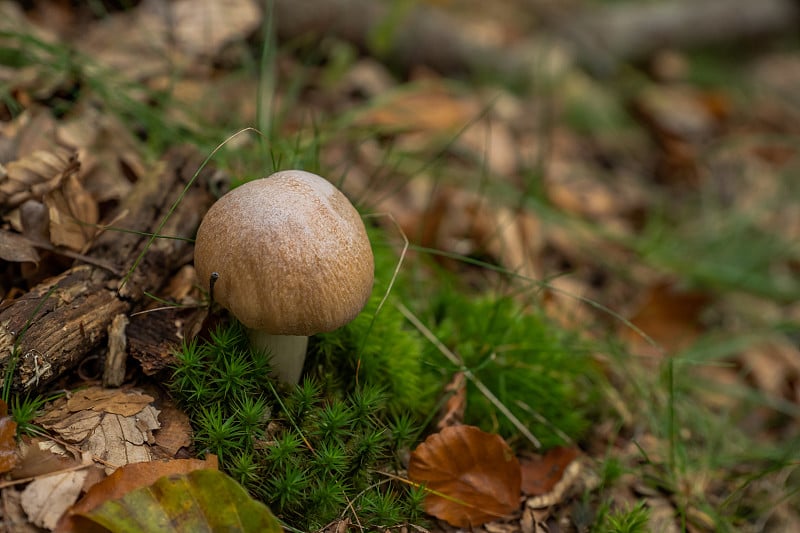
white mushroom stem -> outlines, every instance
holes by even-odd
[[[248,337],[252,348],[270,355],[273,373],[281,382],[292,384],[299,383],[305,360],[309,336],[273,335],[261,330],[247,328]]]

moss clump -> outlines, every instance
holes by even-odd
[[[187,411],[195,429],[195,444],[199,451],[218,455],[223,469],[264,502],[288,525],[306,531],[318,529],[339,517],[355,515],[365,527],[391,526],[418,519],[422,516],[420,495],[379,472],[395,473],[399,465],[398,451],[411,445],[418,432],[412,415],[391,416],[387,409],[389,394],[380,386],[366,382],[343,395],[337,389],[309,378],[285,394],[278,393],[280,387],[270,378],[269,356],[250,351],[240,325],[233,323],[221,327],[212,334],[209,342],[188,342],[177,354],[178,364],[174,370],[171,388],[180,405]]]
[[[586,349],[581,347],[575,336],[552,324],[537,309],[526,309],[512,297],[483,295],[476,297],[449,291],[443,293],[435,308],[440,319],[435,329],[436,335],[463,359],[464,363],[541,442],[545,448],[565,444],[564,436],[574,439],[581,437],[590,425],[587,415],[593,392],[592,380],[596,377],[595,367]],[[496,431],[513,443],[519,438],[519,430],[470,382],[467,392],[466,422],[477,425],[488,431]]]

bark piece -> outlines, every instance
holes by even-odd
[[[204,184],[215,172],[208,166],[201,172],[197,183],[186,190],[187,185],[202,162],[202,156],[188,146],[169,151],[155,171],[141,177],[115,214],[116,225],[132,232],[104,231],[88,253],[93,258],[109,263],[118,272],[132,274],[121,277],[96,266],[78,265],[36,287],[27,294],[4,305],[0,310],[0,369],[4,369],[13,358],[17,361],[13,387],[26,391],[43,387],[75,366],[106,341],[108,327],[115,316],[128,313],[142,300],[145,291],[157,292],[174,271],[191,260],[192,248],[187,240],[151,238],[144,233],[192,238],[204,213],[214,201]],[[180,202],[164,225],[162,221],[180,197]]]
[[[126,371],[126,358],[127,354],[126,349],[127,345],[126,328],[128,324],[128,320],[127,316],[123,314],[118,314],[114,319],[108,329],[109,342],[108,343],[108,353],[105,363],[103,377],[103,385],[106,387],[117,387],[121,385],[124,380]]]

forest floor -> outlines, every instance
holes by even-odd
[[[0,3],[0,358],[6,370],[3,395],[19,428],[69,442],[73,457],[50,463],[12,428],[2,439],[6,479],[1,481],[3,526],[12,531],[54,530],[61,515],[91,484],[121,464],[179,458],[214,467],[212,459],[198,460],[190,422],[160,386],[179,340],[197,334],[205,317],[203,286],[191,267],[193,230],[215,197],[231,185],[287,167],[319,172],[339,186],[363,214],[399,267],[388,304],[434,353],[468,357],[466,345],[487,356],[440,375],[439,394],[451,394],[417,441],[465,421],[511,444],[522,466],[521,490],[512,490],[515,508],[487,512],[508,517],[473,527],[473,531],[800,531],[800,72],[800,47],[794,38],[780,38],[694,50],[664,49],[634,63],[622,61],[601,77],[581,65],[564,42],[544,36],[532,2],[510,2],[500,10],[467,1],[397,3],[371,32],[368,50],[345,35],[288,35],[251,1],[203,2],[175,1],[169,18],[153,1],[99,12],[67,2]],[[565,367],[573,396],[588,424],[559,431],[559,419],[544,420],[555,436],[544,446],[491,415],[470,415],[465,394],[517,340],[501,336],[458,340],[471,329],[458,323],[455,301],[474,302],[498,293],[580,346],[590,380]],[[398,23],[419,6],[444,12],[481,46],[501,51],[525,41],[527,72],[494,72],[486,65],[462,65],[445,74],[422,52],[413,60],[391,53]],[[523,388],[499,385],[488,394],[520,413],[541,401]],[[451,530],[460,525],[458,507],[403,526],[408,530]],[[66,495],[49,486],[35,494],[25,488],[45,473],[69,471],[75,489]],[[86,449],[90,428],[78,436],[73,414],[98,413],[91,428],[117,424]],[[112,352],[129,358],[116,382],[98,364]],[[51,312],[67,321],[45,327],[36,317],[51,294],[59,294]],[[484,494],[452,496],[476,507],[491,507]],[[89,475],[78,447],[105,465]],[[358,525],[358,509],[329,530]],[[50,288],[74,282],[74,292],[64,296]],[[494,484],[488,458],[481,482]],[[179,236],[185,240],[149,239],[151,234]],[[80,391],[50,402],[57,391]],[[54,499],[65,505],[47,514]],[[80,316],[68,309],[80,299]]]

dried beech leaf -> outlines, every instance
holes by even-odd
[[[74,151],[62,148],[58,148],[53,151],[38,150],[20,159],[11,162],[6,165],[6,175],[0,178],[0,204],[8,208],[15,207],[30,199],[35,199],[58,188],[66,177],[75,173],[80,167]]]
[[[411,453],[408,469],[409,478],[415,482],[424,484],[429,491],[425,500],[425,511],[457,527],[472,527],[508,515],[520,507],[521,474],[520,465],[510,448],[499,435],[486,433],[474,426],[452,426],[430,436]]]
[[[109,465],[109,471],[114,467],[136,462],[148,461],[152,459],[151,446],[155,441],[153,431],[160,427],[158,420],[159,411],[150,404],[152,397],[138,392],[93,387],[75,393],[68,401],[56,402],[48,412],[36,419],[37,423],[57,434],[61,439],[78,445],[81,450],[105,459]]]
[[[87,470],[76,470],[38,478],[31,482],[21,494],[21,504],[31,522],[38,526],[51,530],[55,527],[63,513],[75,503],[81,491],[84,481],[88,474]]]
[[[176,43],[187,55],[212,57],[217,55],[225,45],[238,39],[244,39],[261,25],[261,15],[257,3],[252,0],[178,0],[172,4],[172,16]]]
[[[98,204],[83,187],[75,175],[70,175],[64,181],[61,188],[49,192],[44,199],[44,203],[48,208],[50,220],[50,239],[53,244],[65,247],[75,251],[80,251],[87,243],[95,233],[95,229],[90,225],[97,223],[99,216]]]
[[[18,461],[17,448],[15,437],[17,427],[16,423],[11,417],[7,416],[7,406],[4,401],[0,400],[0,473],[6,472],[12,469]]]
[[[120,499],[108,501],[83,516],[112,531],[159,531],[168,532],[203,531],[238,531],[244,533],[278,533],[282,531],[279,522],[265,505],[255,500],[231,478],[216,470],[199,470],[184,474],[179,474],[161,478],[151,486],[138,489],[127,494]]]
[[[0,230],[0,259],[11,262],[25,262],[38,263],[39,259],[39,254],[31,241],[27,238],[18,234],[4,230]]]
[[[116,389],[106,389],[99,387],[91,387],[86,389],[74,392],[68,400],[66,405],[69,410],[73,412],[84,410],[91,410],[99,412],[104,412],[126,416],[133,416],[140,412],[155,399],[151,396],[134,391],[128,391]]]
[[[631,322],[671,353],[678,351],[690,345],[703,331],[700,317],[703,310],[711,300],[710,295],[704,292],[682,290],[669,283],[662,283],[650,288],[645,302],[631,318]],[[642,354],[659,355],[630,328],[624,328],[621,333],[622,337],[629,341],[634,351]]]
[[[522,474],[522,490],[525,495],[532,496],[541,495],[550,492],[561,479],[565,470],[579,454],[578,450],[574,448],[557,447],[550,450],[541,458],[525,458],[520,461]]]

